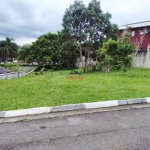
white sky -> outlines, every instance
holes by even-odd
[[[40,36],[47,33],[48,32],[56,33],[58,31],[62,29],[62,19],[66,8],[69,8],[70,4],[73,4],[74,0],[1,0],[0,7],[0,40],[4,40],[7,37],[14,38],[15,42],[19,45],[30,43],[34,41]],[[111,22],[117,24],[118,26],[127,24],[132,23],[145,21],[150,20],[150,0],[101,0],[101,8],[104,13],[108,12],[112,14],[112,17]],[[92,0],[81,0],[85,3],[84,4],[88,5],[88,3]]]

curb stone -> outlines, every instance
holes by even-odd
[[[143,103],[147,103],[147,99],[145,98],[141,99],[135,99],[137,100],[131,99],[127,100],[127,104],[136,104]]]
[[[138,104],[146,103],[150,103],[150,97],[146,98],[132,99],[122,100],[118,100],[108,101],[100,102],[86,103],[78,104],[66,105],[51,107],[42,107],[38,108],[24,109],[18,110],[4,111],[0,111],[0,118],[15,117],[17,117],[29,115],[37,115],[41,114],[57,112],[70,111],[74,110],[91,109],[100,108],[109,107],[125,105]]]

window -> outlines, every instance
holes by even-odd
[[[134,37],[135,33],[135,31],[132,31],[131,33],[131,37]]]
[[[144,28],[144,29],[140,31],[140,35],[147,34],[149,34],[150,33],[150,29]]]
[[[143,29],[142,31],[141,29],[140,35],[143,35],[144,33]]]

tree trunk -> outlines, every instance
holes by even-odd
[[[84,73],[84,63],[82,53],[82,49],[80,45],[79,51],[82,64],[82,69]]]
[[[88,59],[85,60],[84,73],[87,73],[88,69]]]
[[[80,48],[82,47],[80,46],[79,50],[82,63],[82,69],[85,74],[88,70],[88,62],[90,54],[91,53],[90,48],[86,47],[88,48],[84,47]],[[83,48],[85,51],[85,60],[83,60],[82,52]]]
[[[72,61],[73,65],[73,68],[77,68],[76,61],[77,63],[77,58],[73,59],[75,58],[72,58],[73,62]]]
[[[84,71],[85,73],[88,72],[88,62],[90,54],[90,50],[91,49],[87,48],[85,50],[85,67]]]

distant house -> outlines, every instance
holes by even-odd
[[[135,44],[133,45],[137,45],[138,42],[141,42],[141,44],[139,44],[139,50],[147,50],[148,45],[150,42],[150,21],[146,21],[142,22],[135,23],[124,25],[119,27],[118,37],[122,37],[121,36],[125,28],[126,29],[128,27],[132,28],[131,29],[130,31],[131,35],[130,41],[133,43]]]

